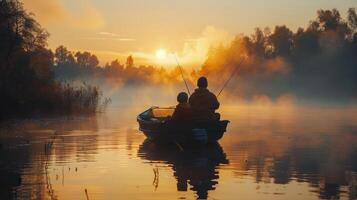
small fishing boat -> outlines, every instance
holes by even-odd
[[[138,115],[137,120],[139,124],[139,128],[146,136],[148,138],[152,140],[162,141],[166,141],[178,143],[194,143],[198,142],[203,143],[210,143],[215,142],[221,139],[226,130],[229,120],[212,121],[178,122],[171,120],[171,117],[174,111],[174,107],[153,107],[149,109]]]

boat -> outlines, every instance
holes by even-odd
[[[206,121],[189,121],[179,122],[171,120],[171,117],[174,111],[175,107],[151,107],[137,116],[137,120],[139,124],[139,130],[143,132],[148,139],[160,141],[166,141],[178,143],[210,143],[215,142],[222,138],[224,133],[226,132],[226,129],[229,122],[228,120]]]

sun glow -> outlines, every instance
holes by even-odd
[[[155,55],[157,60],[161,61],[166,59],[167,57],[167,51],[164,49],[159,49],[157,50]]]

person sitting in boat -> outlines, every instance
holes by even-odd
[[[198,87],[190,97],[189,99],[189,103],[191,107],[194,119],[202,121],[207,120],[219,120],[220,118],[220,114],[214,112],[219,108],[220,104],[216,96],[211,92],[207,89],[208,85],[208,81],[206,77],[200,77],[197,82]]]
[[[180,92],[177,97],[178,104],[176,107],[172,116],[172,120],[177,121],[187,121],[191,119],[191,109],[189,104],[188,103],[188,94],[185,92]]]

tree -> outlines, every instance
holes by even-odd
[[[356,33],[357,29],[357,16],[355,8],[350,8],[348,11],[348,17],[347,15],[348,24],[351,29],[353,33]]]
[[[126,63],[126,67],[133,67],[134,65],[134,60],[132,56],[131,55],[127,57]]]
[[[57,66],[69,64],[71,64],[75,63],[75,60],[73,55],[69,50],[68,52],[67,48],[61,45],[57,48],[56,48],[54,56],[55,58],[55,62]]]
[[[110,65],[113,69],[120,71],[123,71],[123,67],[124,69],[123,64],[122,66],[118,60],[117,58],[116,60],[112,61]]]
[[[47,46],[47,39],[49,35],[35,20],[31,14],[29,14],[24,10],[23,5],[20,1],[16,0],[1,0],[0,5],[0,64],[5,68],[10,66],[14,60],[14,55],[23,52],[28,52],[43,48]]]
[[[77,58],[77,63],[80,67],[87,68],[93,68],[98,66],[99,62],[97,57],[88,52],[82,52],[84,53],[78,52],[75,54],[76,60]]]
[[[53,72],[51,68],[52,65],[53,67],[54,61],[54,57],[52,51],[48,49],[42,48],[35,51],[31,52],[29,66],[34,71],[35,75],[38,79],[47,83],[51,82],[53,79]]]
[[[274,32],[274,33],[269,36],[269,42],[273,49],[273,54],[277,56],[281,56],[286,57],[290,55],[291,53],[293,42],[293,32],[288,28],[284,25],[282,26],[276,26]]]
[[[319,22],[321,30],[324,31],[332,31],[338,33],[338,34],[342,40],[346,37],[350,36],[351,32],[351,30],[347,23],[343,20],[342,19],[338,10],[336,9],[332,9],[334,10],[320,10],[316,13],[318,14],[317,21]]]
[[[38,95],[43,87],[42,84],[46,87],[51,86],[53,82],[52,77],[52,72],[51,67],[53,63],[53,56],[50,50],[46,49],[48,34],[35,20],[32,15],[25,11],[21,2],[17,0],[4,0],[0,2],[0,91],[2,98],[0,98],[0,116],[5,113],[30,108],[34,109],[33,103],[36,102]]]
[[[318,17],[318,21],[320,24],[321,28],[323,28],[323,30],[336,30],[339,25],[341,21],[341,17],[339,11],[335,9],[331,10],[319,10],[317,11]]]
[[[255,30],[255,34],[253,35],[252,36],[253,46],[253,50],[257,56],[263,58],[265,56],[266,48],[266,38],[264,33],[260,28],[256,28]]]
[[[310,25],[305,31],[303,28],[299,28],[295,34],[294,33],[294,37],[293,41],[294,45],[292,51],[292,53],[296,62],[299,62],[304,61],[310,57],[314,56],[318,53],[320,49],[319,38],[320,31],[317,30],[315,25]]]
[[[106,74],[106,76],[111,77],[117,77],[121,75],[122,75],[123,71],[124,71],[124,67],[118,60],[117,58],[116,60],[114,60],[109,64],[107,63],[104,69]]]

